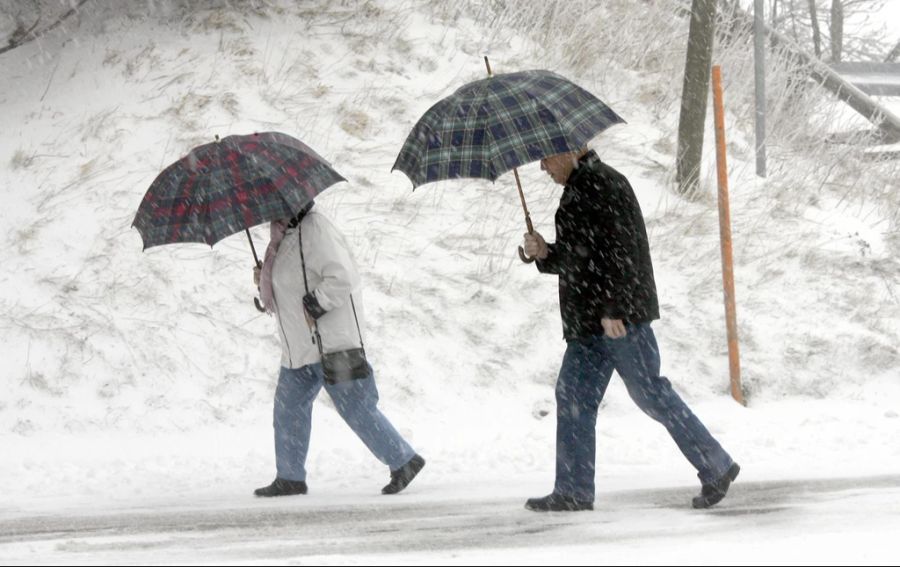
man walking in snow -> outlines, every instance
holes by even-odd
[[[553,492],[545,497],[528,499],[525,508],[535,511],[573,511],[593,509],[597,412],[614,370],[621,376],[632,399],[649,416],[664,425],[684,455],[698,471],[702,488],[691,504],[696,508],[708,508],[723,499],[740,468],[675,392],[667,378],[660,376],[660,357],[651,322],[660,316],[646,230],[640,206],[625,176],[601,161],[594,151],[583,150],[551,156],[541,161],[541,168],[564,188],[555,219],[557,241],[548,244],[538,232],[525,235],[525,252],[536,259],[539,272],[557,275],[564,337],[568,344],[556,386],[557,419],[556,478]]]

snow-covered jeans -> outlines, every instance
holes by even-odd
[[[316,363],[296,369],[281,368],[275,395],[274,414],[275,447],[277,476],[284,479],[298,481],[306,481],[305,464],[309,447],[313,403],[323,385],[331,398],[338,413],[376,457],[392,470],[397,470],[414,456],[415,452],[377,407],[378,395],[371,366],[367,378],[338,383],[333,385],[325,383],[321,364]]]
[[[626,326],[627,336],[615,340],[601,335],[569,341],[556,387],[557,418],[556,479],[554,492],[584,501],[593,501],[595,497],[596,422],[598,409],[614,370],[621,376],[630,396],[641,410],[665,427],[684,455],[697,470],[701,483],[713,482],[724,475],[733,461],[673,389],[668,379],[659,375],[660,357],[656,339],[649,323]]]

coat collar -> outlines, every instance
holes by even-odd
[[[595,150],[590,150],[579,159],[577,165],[570,174],[566,182],[566,187],[569,187],[577,183],[579,178],[583,175],[585,171],[589,170],[591,164],[600,162],[600,159]]]
[[[287,228],[289,229],[297,227],[303,219],[308,212],[312,209],[314,205],[314,201],[311,201],[292,218],[288,221]]]

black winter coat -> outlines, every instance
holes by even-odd
[[[536,263],[540,272],[559,275],[559,295],[564,338],[568,340],[603,334],[601,318],[621,319],[628,323],[648,322],[659,318],[659,308],[646,230],[638,201],[627,179],[619,172],[602,162],[593,150],[582,157],[567,180],[555,218],[557,241],[549,245],[549,257]]]

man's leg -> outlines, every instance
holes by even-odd
[[[584,502],[593,502],[595,495],[596,424],[598,408],[607,388],[613,369],[613,364],[599,336],[587,339],[569,341],[556,386],[557,421],[556,448],[556,478],[554,492]]]
[[[629,325],[626,337],[619,339],[604,338],[615,360],[615,368],[623,380],[631,397],[642,410],[665,427],[684,455],[698,471],[698,476],[704,485],[715,482],[725,476],[734,463],[732,459],[674,390],[668,379],[659,375],[660,367],[660,355],[655,336],[648,322],[636,325]]]

